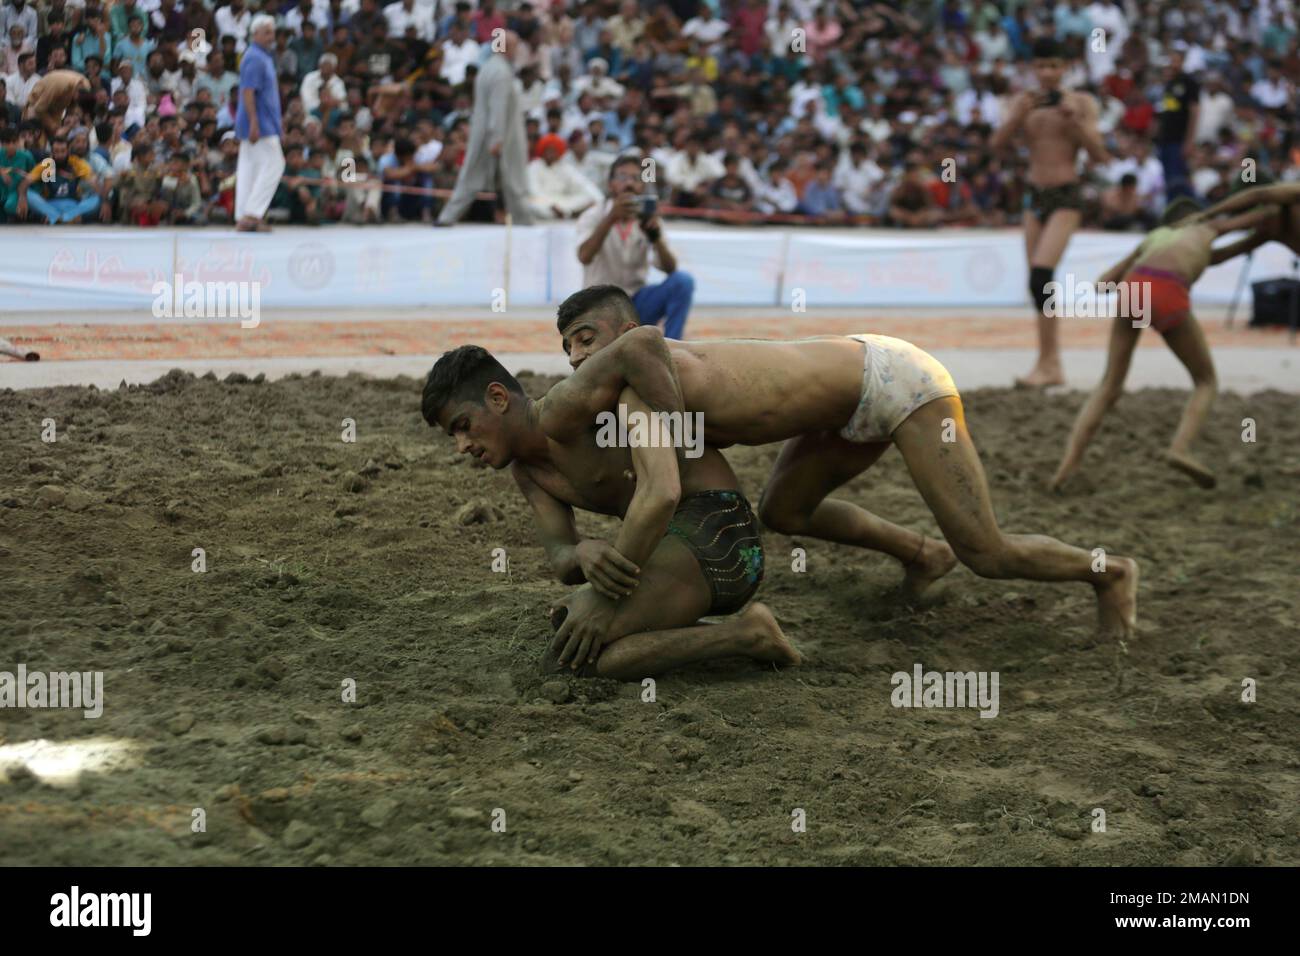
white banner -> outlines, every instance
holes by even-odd
[[[0,312],[66,312],[65,320],[96,322],[96,312],[139,312],[149,320],[157,282],[171,283],[178,272],[184,282],[257,283],[263,309],[364,309],[370,307],[492,306],[495,302],[526,306],[554,305],[583,284],[572,223],[509,229],[482,224],[440,229],[416,226],[280,228],[271,233],[252,235],[214,229],[0,228]],[[1027,271],[1021,234],[1012,230],[948,230],[940,232],[697,227],[671,223],[666,227],[680,267],[695,276],[697,306],[770,306],[790,303],[799,290],[808,308],[882,306],[951,307],[1028,307]],[[1088,282],[1126,254],[1141,238],[1135,234],[1077,233],[1056,276]],[[1209,269],[1194,289],[1195,304],[1227,304],[1242,274],[1242,259]],[[1249,281],[1291,274],[1292,253],[1276,243],[1258,250],[1250,264]]]

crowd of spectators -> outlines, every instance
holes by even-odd
[[[1010,224],[1019,218],[1025,186],[1023,150],[992,153],[988,141],[1012,94],[1034,85],[1029,56],[1036,37],[1055,36],[1072,56],[1066,86],[1095,94],[1111,160],[1087,167],[1088,223],[1140,229],[1164,204],[1163,170],[1154,146],[1175,50],[1199,107],[1188,163],[1193,191],[1205,202],[1221,197],[1246,167],[1261,178],[1300,179],[1295,127],[1300,61],[1296,20],[1290,0],[1065,0],[1056,4],[1021,0],[642,0],[260,0],[4,0],[0,6],[0,221],[110,221],[139,224],[231,222],[237,143],[233,129],[240,63],[254,10],[274,15],[287,169],[271,217],[290,222],[432,221],[441,200],[420,189],[452,189],[465,148],[474,77],[496,30],[511,29],[521,38],[515,64],[526,108],[532,207],[541,218],[575,218],[604,194],[611,162],[625,152],[651,158],[660,204],[719,219],[798,216],[817,221],[921,226]],[[50,131],[26,109],[41,76],[70,69],[89,80]],[[406,192],[381,190],[382,183],[416,187]]]

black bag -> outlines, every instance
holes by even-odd
[[[1300,308],[1300,280],[1292,278],[1279,278],[1252,283],[1253,311],[1250,326],[1280,325],[1290,327],[1296,323]]]

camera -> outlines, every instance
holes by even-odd
[[[658,198],[655,194],[639,195],[636,199],[639,207],[638,212],[638,219],[643,223],[647,222],[656,215],[657,211]]]

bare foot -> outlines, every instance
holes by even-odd
[[[739,615],[739,622],[744,625],[751,642],[747,655],[753,659],[775,663],[784,666],[799,666],[802,662],[802,657],[785,636],[769,608],[761,602],[754,602]]]
[[[1127,639],[1132,637],[1136,626],[1137,603],[1136,599],[1139,571],[1137,563],[1132,559],[1108,555],[1105,570],[1094,585],[1098,603],[1100,630],[1103,636]]]
[[[1185,452],[1179,452],[1171,449],[1165,453],[1165,460],[1167,464],[1192,478],[1195,483],[1203,488],[1210,489],[1215,487],[1216,479],[1213,473],[1206,467],[1197,461],[1189,454]]]
[[[900,589],[904,597],[909,600],[917,600],[935,582],[951,571],[958,563],[955,553],[945,541],[926,538],[920,553],[914,561],[904,567],[905,577]]]
[[[1020,388],[1043,388],[1065,384],[1065,380],[1061,366],[1057,363],[1050,363],[1046,364],[1039,362],[1029,374],[1015,379],[1015,387]]]

